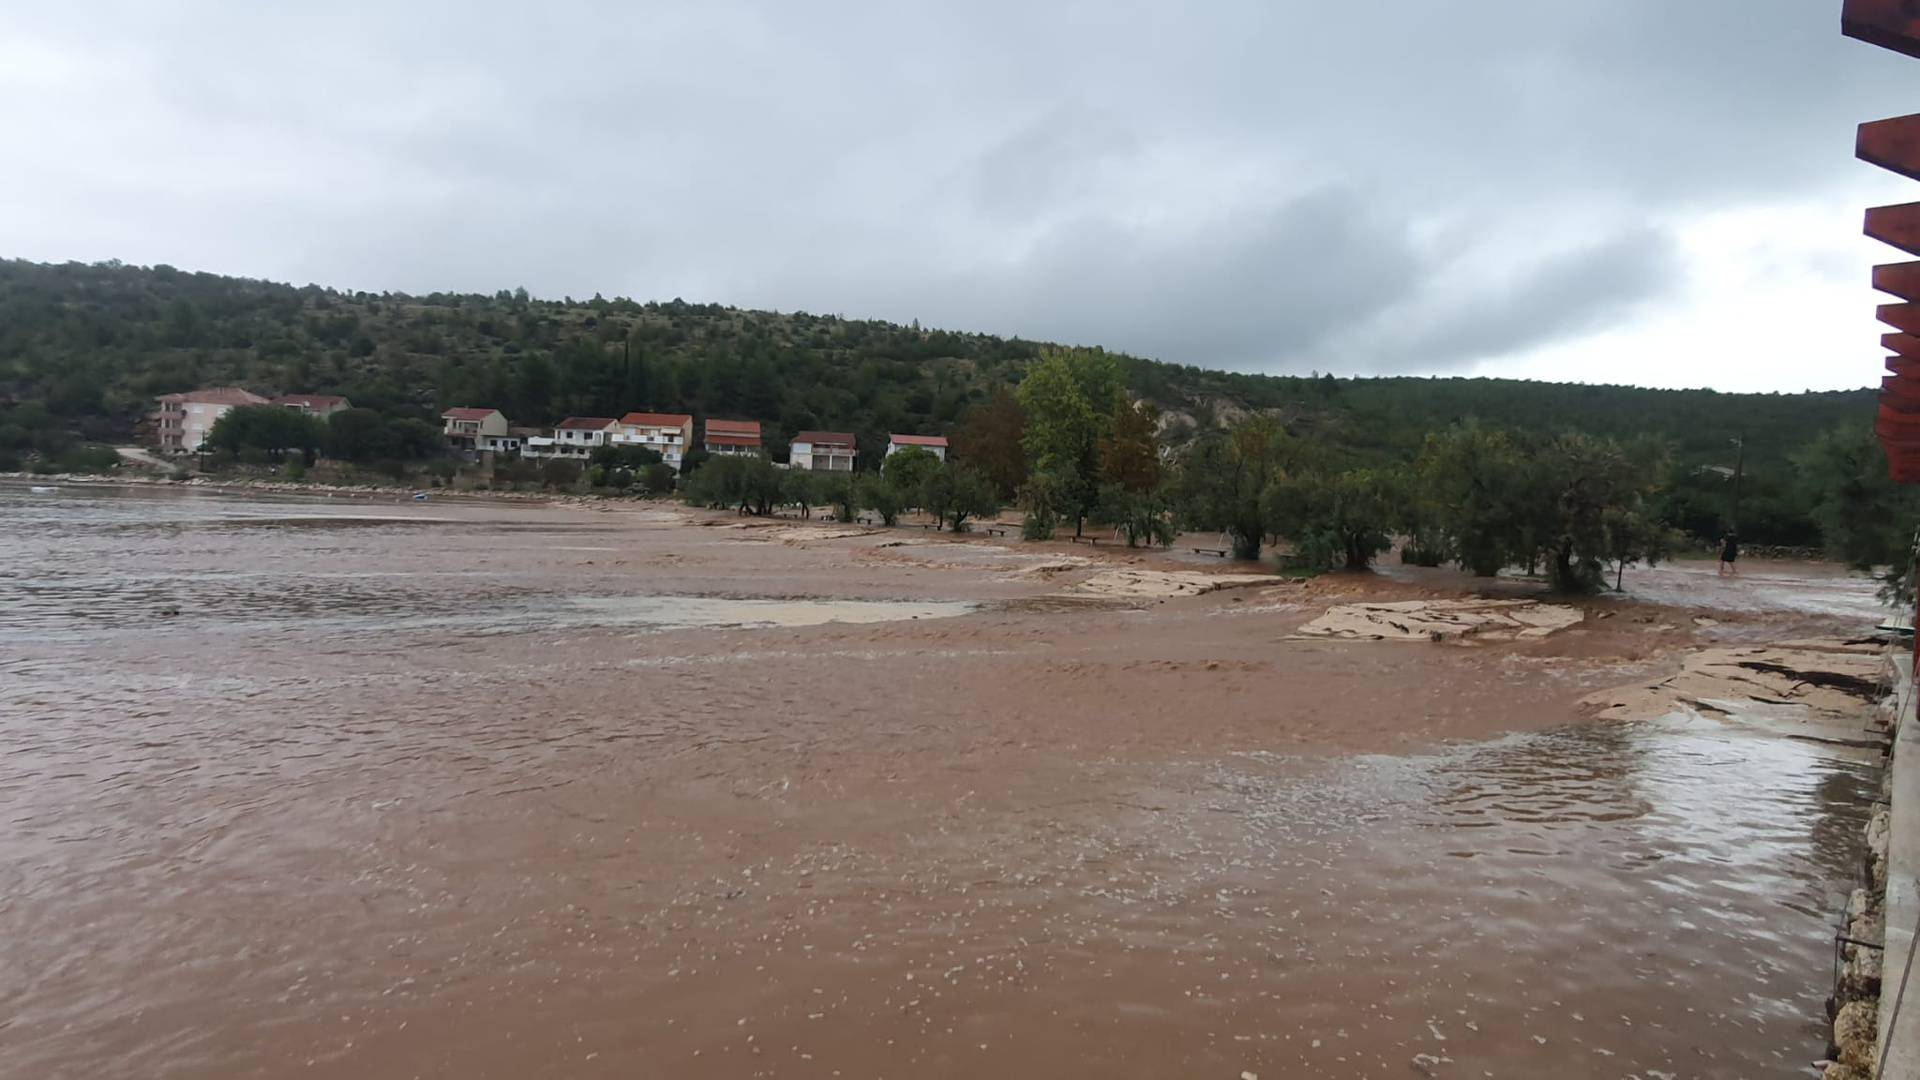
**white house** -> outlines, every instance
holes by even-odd
[[[641,446],[659,453],[663,461],[677,473],[687,449],[693,447],[693,420],[692,415],[632,412],[620,418],[617,427],[607,440],[612,446]]]
[[[887,457],[907,447],[918,447],[929,451],[942,461],[947,460],[948,440],[943,436],[930,436],[890,434],[887,452]]]
[[[204,389],[160,396],[153,417],[157,442],[162,451],[174,453],[198,452],[217,420],[235,406],[267,404],[268,399],[240,388],[225,387]]]
[[[521,448],[521,439],[510,432],[507,418],[497,408],[451,408],[443,413],[443,434],[450,448],[469,454],[515,452]]]
[[[525,456],[587,459],[595,448],[608,444],[610,438],[619,427],[619,422],[611,418],[591,417],[568,417],[556,425],[551,436],[528,438],[524,451]]]
[[[791,444],[790,468],[826,472],[850,472],[854,471],[857,452],[855,437],[852,433],[801,431],[796,434]]]
[[[708,453],[719,455],[750,455],[762,453],[761,424],[757,421],[710,419],[705,424],[703,444]]]

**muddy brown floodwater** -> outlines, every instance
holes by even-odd
[[[8,1077],[1408,1077],[1789,1077],[1822,1054],[1832,923],[1856,870],[1871,773],[1854,753],[1714,720],[1592,721],[1579,697],[1677,667],[1687,647],[1855,627],[1871,616],[1870,587],[1825,573],[1730,586],[1686,565],[1643,579],[1670,607],[1594,602],[1584,623],[1546,638],[1468,646],[1291,639],[1336,596],[1458,595],[1445,575],[1260,587],[1115,603],[1073,594],[1074,583],[1128,556],[895,532],[853,535],[656,510],[241,499],[206,494],[0,485],[0,1075]]]

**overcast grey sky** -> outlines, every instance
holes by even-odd
[[[829,312],[1104,346],[1185,363],[1252,371],[1480,374],[1764,391],[1867,385],[1880,373],[1868,267],[1897,255],[1857,236],[1866,204],[1920,200],[1920,187],[1851,160],[1855,124],[1920,108],[1920,64],[1839,37],[1837,0],[1647,0],[1366,4],[1315,2],[735,2],[147,3],[0,5],[0,255],[55,261],[117,259],[348,288],[626,295]]]

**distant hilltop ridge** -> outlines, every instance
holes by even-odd
[[[768,444],[781,452],[798,431],[853,432],[863,454],[884,451],[887,432],[948,433],[963,410],[1017,380],[1046,343],[824,315],[762,312],[680,301],[538,300],[523,291],[415,296],[348,292],[155,267],[0,260],[0,434],[7,404],[40,403],[79,437],[104,441],[128,438],[160,395],[206,387],[240,387],[265,397],[293,394],[346,396],[355,406],[433,424],[451,406],[500,407],[516,424],[547,425],[567,416],[619,416],[635,410],[760,419]],[[1816,433],[1845,422],[1871,422],[1873,391],[1757,395],[1492,379],[1246,375],[1121,355],[1128,390],[1162,409],[1168,442],[1253,410],[1274,410],[1296,434],[1333,443],[1360,459],[1411,459],[1427,432],[1469,416],[1500,426],[1664,439],[1690,467],[1730,464],[1732,439],[1745,437],[1751,498],[1765,499],[1769,476]]]

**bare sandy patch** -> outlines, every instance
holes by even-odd
[[[1168,571],[1137,569],[1120,569],[1099,573],[1074,586],[1075,591],[1113,597],[1152,598],[1201,595],[1222,589],[1274,584],[1275,578],[1269,574],[1212,574],[1190,571]]]
[[[1345,604],[1330,608],[1325,614],[1301,627],[1294,638],[1333,638],[1382,641],[1511,640],[1542,637],[1582,622],[1584,614],[1580,609],[1525,600],[1435,599]]]

